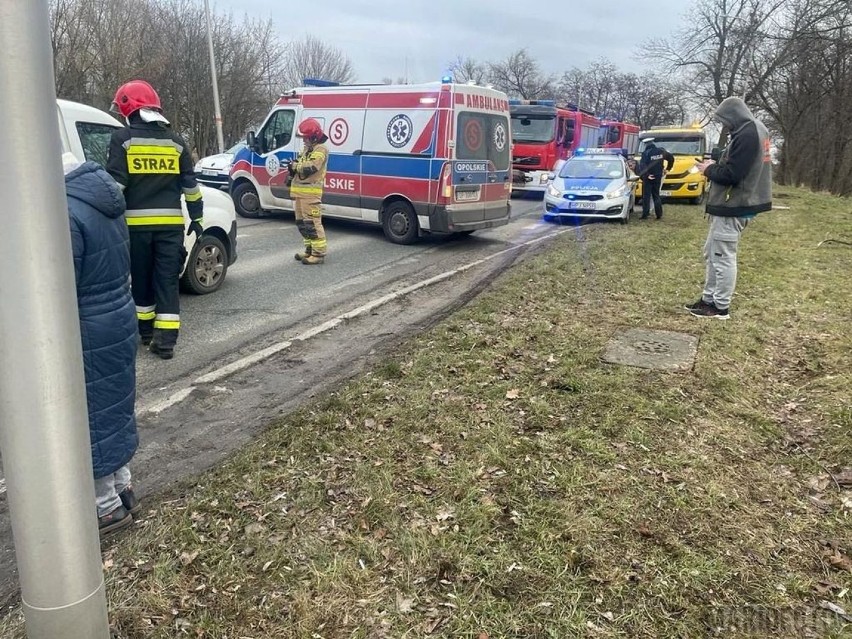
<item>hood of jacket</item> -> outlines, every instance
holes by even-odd
[[[81,201],[92,207],[108,218],[117,218],[125,212],[125,202],[122,192],[113,178],[99,165],[93,162],[86,162],[65,175],[66,192],[68,196]]]
[[[745,124],[755,120],[754,116],[746,104],[741,98],[735,97],[729,97],[722,101],[716,109],[715,116],[719,122],[733,131],[738,129]]]

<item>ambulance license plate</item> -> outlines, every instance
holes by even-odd
[[[592,210],[596,209],[596,202],[577,201],[568,203],[568,208],[572,210]]]
[[[218,171],[214,170],[202,170],[202,175],[207,176],[214,176],[218,175]]]
[[[480,196],[478,189],[477,191],[457,191],[455,195],[457,201],[477,201]]]

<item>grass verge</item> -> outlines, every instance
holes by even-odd
[[[843,470],[852,461],[852,340],[849,280],[852,249],[822,239],[852,239],[849,201],[786,188],[777,201],[791,209],[762,214],[742,236],[738,293],[728,322],[692,319],[681,306],[698,297],[703,274],[700,252],[707,224],[697,208],[669,206],[665,221],[584,227],[564,236],[508,273],[470,305],[336,392],[275,424],[259,440],[174,500],[155,504],[152,516],[105,555],[113,625],[120,637],[302,638],[463,637],[845,637],[851,627],[839,612],[852,610],[851,473]],[[629,326],[686,332],[700,337],[698,363],[686,374],[605,365],[599,358],[612,335]],[[12,618],[3,636],[20,632]]]

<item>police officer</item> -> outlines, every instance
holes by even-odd
[[[184,245],[184,220],[180,199],[183,194],[191,222],[186,235],[194,233],[200,238],[203,228],[203,203],[200,189],[195,179],[190,151],[185,141],[170,128],[170,123],[163,115],[159,97],[150,84],[141,80],[133,80],[119,87],[114,97],[113,108],[125,118],[128,126],[112,134],[106,168],[122,189],[126,202],[126,216],[130,234],[132,292],[136,307],[139,333],[143,344],[150,345],[150,351],[163,359],[172,359],[180,326],[179,303],[179,279],[186,257]]]
[[[651,199],[653,199],[656,217],[658,219],[662,218],[663,212],[660,191],[664,173],[670,171],[674,164],[674,156],[663,148],[657,147],[653,139],[647,139],[645,148],[637,168],[637,174],[642,180],[642,194],[643,198],[641,220],[649,217]],[[665,171],[662,166],[666,164]]]
[[[310,118],[302,122],[297,129],[297,136],[304,139],[304,146],[296,160],[289,163],[288,168],[292,180],[290,190],[294,203],[296,223],[304,242],[305,253],[296,253],[295,259],[306,265],[323,264],[327,248],[327,242],[321,218],[321,203],[327,166],[328,152],[324,144],[328,139],[317,120]]]

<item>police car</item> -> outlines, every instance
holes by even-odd
[[[556,167],[544,198],[544,219],[550,221],[563,218],[584,218],[617,219],[626,225],[634,204],[634,187],[638,178],[632,174],[624,158],[624,151],[620,149],[581,148],[570,158]]]

